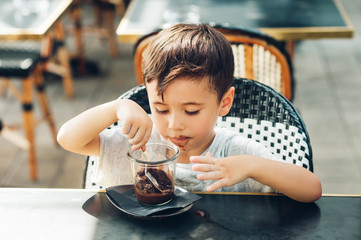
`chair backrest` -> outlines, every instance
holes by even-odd
[[[154,31],[149,34],[145,35],[139,39],[135,45],[133,55],[134,59],[134,63],[136,78],[138,86],[139,85],[143,84],[142,71],[142,56],[144,51],[148,45],[155,36],[160,30],[155,30],[157,31]]]
[[[284,95],[287,99],[292,101],[294,93],[294,89],[293,68],[291,58],[283,45],[272,37],[262,33],[250,30],[230,28],[215,26],[215,29],[221,32],[231,44],[233,50],[235,65],[234,77],[241,77],[255,80],[273,88]]]
[[[224,127],[238,132],[248,138],[253,139],[261,143],[271,150],[271,152],[286,162],[301,166],[313,172],[312,149],[308,133],[301,117],[291,102],[282,95],[270,87],[266,85],[253,80],[242,78],[236,78],[234,81],[235,93],[235,97],[232,108],[226,116],[218,118],[217,127]],[[150,110],[147,93],[144,85],[139,85],[124,93],[120,98],[133,100],[143,107],[146,112],[150,115]],[[85,187],[99,187],[90,182],[86,178],[92,174],[88,172],[90,167],[95,164],[96,159],[88,157],[88,167],[85,172],[85,180],[86,180]],[[117,122],[108,128],[119,126]]]
[[[236,78],[234,82],[235,92],[234,102],[230,111],[226,116],[218,118],[217,126],[229,128],[238,132],[249,138],[253,139],[261,143],[267,147],[277,156],[287,162],[298,165],[313,171],[312,149],[309,136],[303,120],[291,102],[281,94],[269,86],[253,80],[242,78]]]
[[[227,28],[225,27],[215,26],[215,29],[221,32],[231,44],[234,56],[235,68],[234,76],[246,78],[255,80],[265,84],[271,87],[285,96],[288,100],[292,101],[294,93],[294,83],[292,62],[288,53],[283,45],[272,37],[262,33],[244,29]],[[136,44],[134,50],[134,63],[137,81],[138,86],[143,83],[142,74],[142,54],[149,43],[160,30],[157,30],[140,38]]]

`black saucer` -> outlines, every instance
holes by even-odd
[[[108,199],[116,208],[130,216],[138,218],[147,219],[161,219],[169,217],[178,215],[186,212],[192,208],[194,204],[195,203],[192,203],[183,208],[177,208],[169,209],[154,213],[154,214],[146,216],[140,215],[130,212],[118,205],[118,203],[108,194],[106,194],[106,195]],[[123,193],[130,189],[134,186],[129,185],[131,186],[127,187],[126,189],[124,185],[118,185],[120,186],[115,186],[111,187],[111,189],[116,191],[119,193]],[[187,191],[183,189],[177,187],[175,188],[181,191]],[[178,197],[175,194],[174,198]]]

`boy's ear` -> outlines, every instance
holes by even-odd
[[[220,106],[219,116],[225,116],[229,111],[232,106],[234,98],[235,88],[233,86],[229,88],[229,89],[224,95],[221,101]]]

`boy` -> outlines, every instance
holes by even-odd
[[[64,124],[58,133],[58,141],[67,150],[86,155],[100,156],[98,167],[98,183],[105,187],[114,185],[131,183],[130,164],[126,157],[126,152],[130,145],[134,149],[143,148],[149,139],[170,141],[180,148],[176,174],[176,185],[194,191],[248,191],[267,192],[278,191],[298,201],[309,202],[317,200],[321,195],[321,185],[319,179],[311,172],[301,167],[280,161],[266,148],[260,144],[228,130],[215,128],[217,117],[226,115],[233,104],[234,90],[232,86],[234,66],[232,50],[229,43],[222,34],[206,25],[179,24],[168,29],[161,31],[149,45],[143,55],[143,79],[147,90],[151,111],[152,120],[139,105],[130,100],[118,99],[90,109]],[[122,129],[103,130],[118,120],[122,123]]]

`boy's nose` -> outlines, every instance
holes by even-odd
[[[169,118],[169,129],[175,130],[179,130],[183,129],[183,125],[181,116],[180,116],[177,114],[172,114]]]

